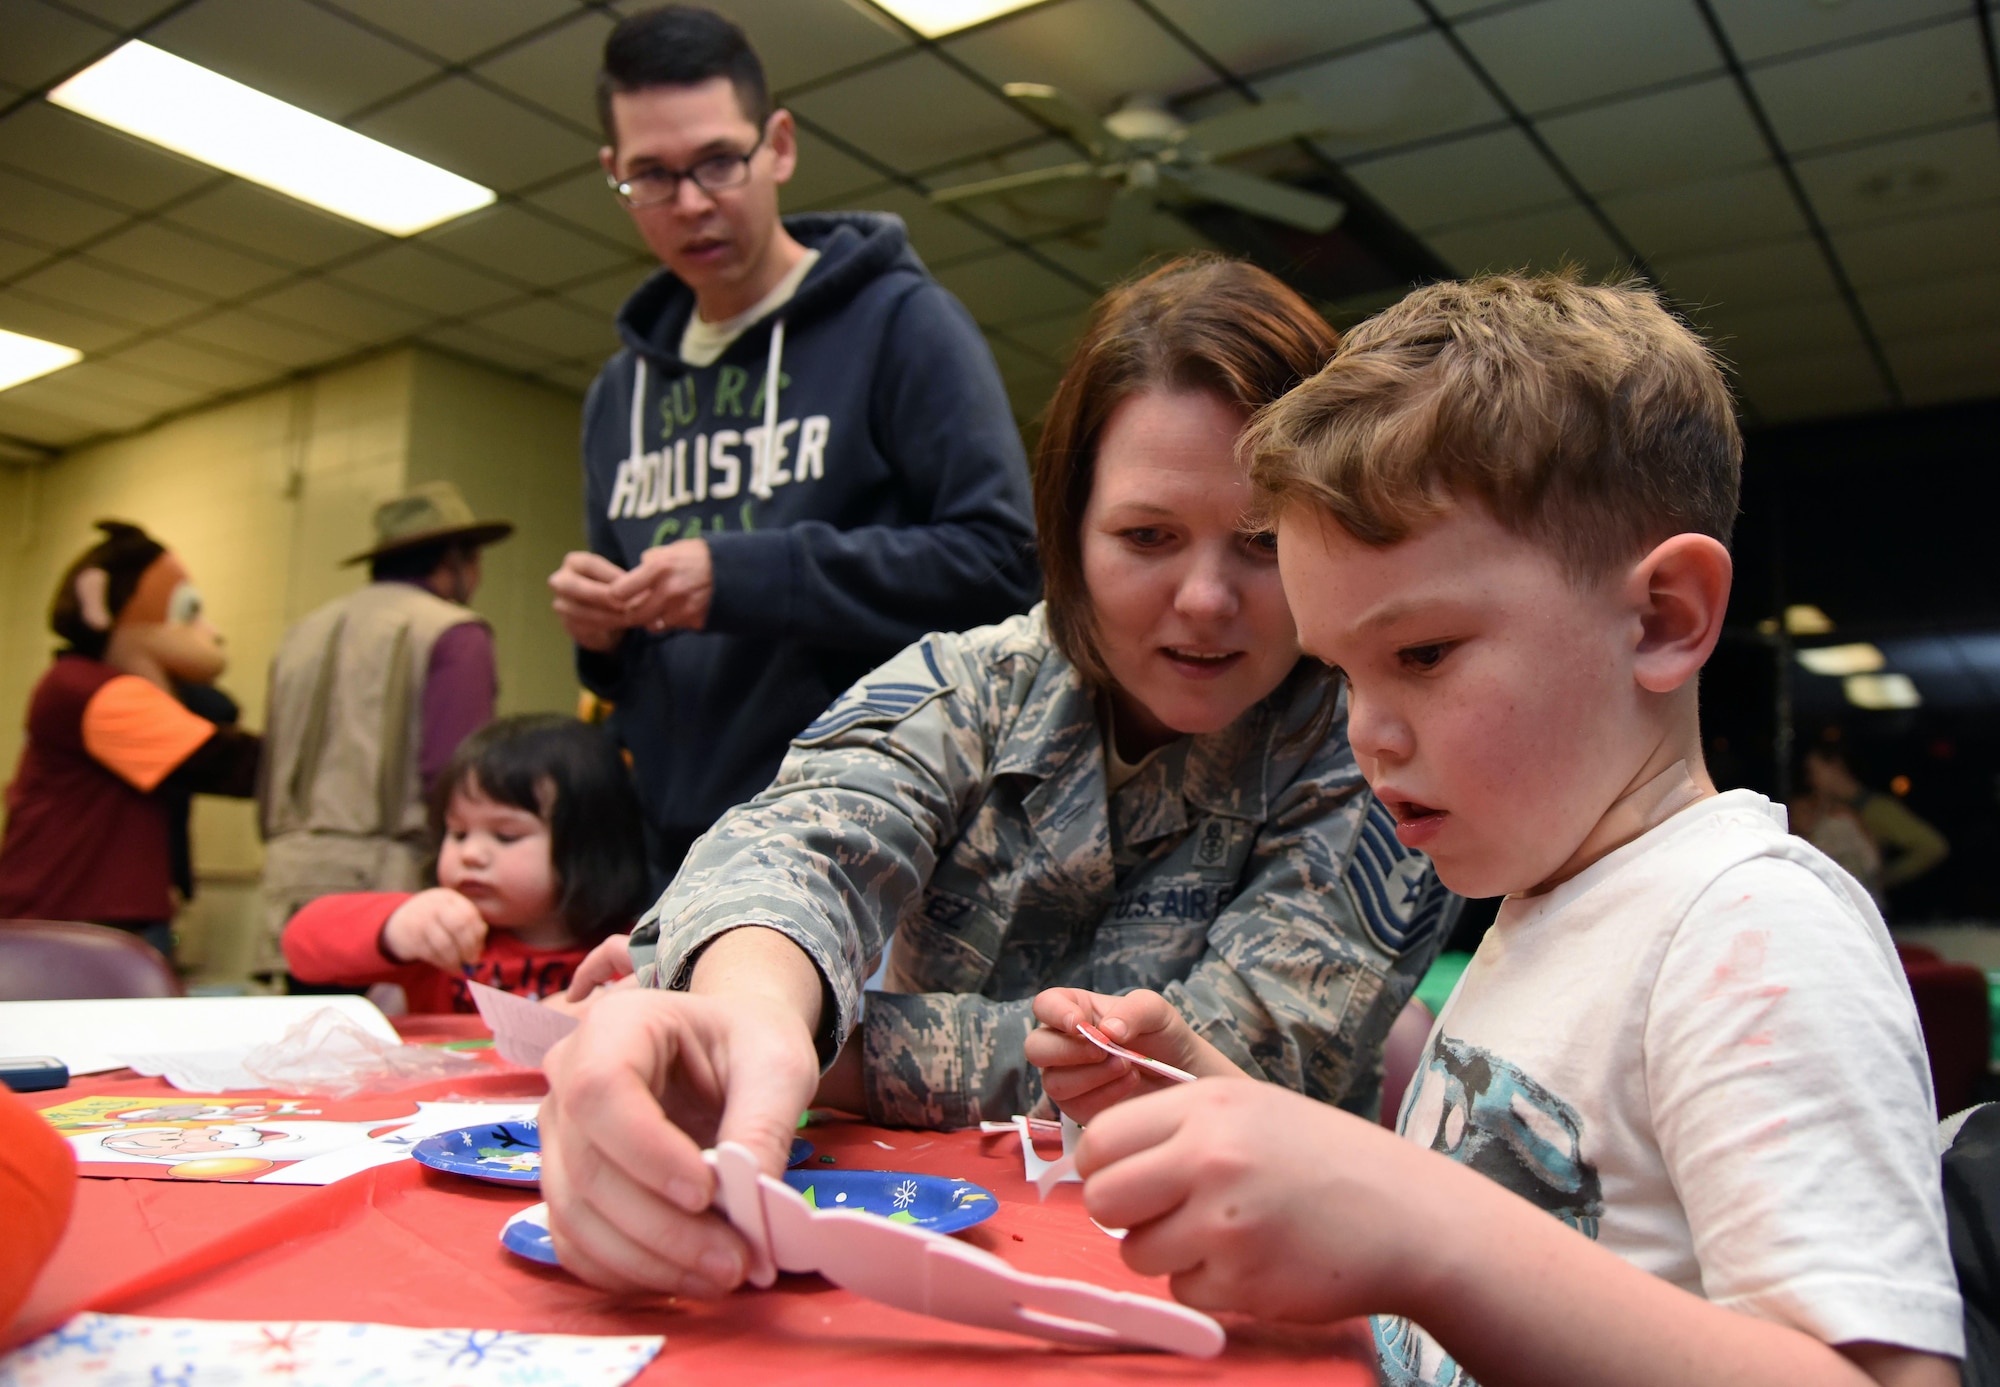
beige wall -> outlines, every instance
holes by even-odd
[[[516,519],[517,534],[486,552],[485,583],[474,604],[495,625],[504,711],[571,710],[577,697],[567,641],[548,610],[545,576],[581,538],[576,398],[428,351],[402,350],[265,392],[30,467],[0,473],[0,763],[11,777],[27,698],[57,642],[46,626],[47,605],[62,571],[94,538],[93,520],[110,516],[138,522],[183,557],[230,649],[231,667],[219,682],[242,705],[245,726],[262,728],[268,663],[288,623],[364,580],[366,567],[342,567],[338,561],[367,545],[373,506],[411,482],[446,478],[460,484],[476,512]],[[201,893],[182,923],[188,962],[204,975],[232,976],[246,957],[260,850],[250,803],[198,798],[193,835]]]

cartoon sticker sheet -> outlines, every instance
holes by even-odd
[[[85,1313],[0,1360],[0,1387],[238,1387],[267,1382],[299,1387],[540,1387],[620,1387],[639,1373],[663,1348],[664,1336],[579,1336],[464,1329],[418,1329],[377,1324],[338,1322],[258,1323],[157,1318]]]
[[[344,1101],[319,1098],[246,1100],[234,1095],[189,1095],[171,1097],[85,1097],[42,1110],[44,1118],[71,1143],[82,1176],[323,1185],[368,1168],[407,1158],[410,1147],[423,1137],[477,1123],[533,1118],[536,1103],[432,1103],[382,1097]]]

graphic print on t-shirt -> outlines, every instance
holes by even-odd
[[[1598,1171],[1582,1154],[1582,1120],[1576,1109],[1507,1061],[1481,1048],[1439,1033],[1428,1050],[1401,1125],[1404,1136],[1477,1171],[1595,1240],[1604,1208]],[[1402,1317],[1376,1316],[1372,1327],[1386,1387],[1473,1387],[1472,1380],[1421,1327]]]

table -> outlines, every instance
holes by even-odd
[[[638,1383],[731,1382],[821,1387],[828,1383],[935,1383],[940,1370],[1027,1387],[1042,1383],[1230,1382],[1355,1387],[1376,1380],[1365,1324],[1286,1328],[1228,1319],[1230,1346],[1218,1360],[1199,1362],[1164,1355],[1090,1353],[944,1322],[868,1302],[815,1276],[785,1276],[769,1291],[746,1289],[717,1302],[613,1296],[504,1252],[497,1239],[505,1218],[539,1198],[534,1192],[474,1182],[403,1161],[323,1187],[95,1179],[81,1181],[71,1227],[6,1343],[16,1343],[83,1309],[163,1316],[239,1320],[323,1319],[559,1333],[666,1335],[666,1345]],[[1088,1222],[1076,1184],[1059,1186],[1044,1205],[1026,1181],[1015,1137],[894,1131],[834,1118],[801,1133],[838,1167],[906,1170],[974,1181],[996,1193],[997,1215],[960,1236],[1026,1270],[1166,1296],[1165,1282],[1136,1276],[1119,1261],[1118,1245]],[[496,1061],[491,1072],[404,1092],[409,1097],[528,1097],[544,1091],[540,1075]],[[30,1096],[39,1108],[92,1095],[140,1096],[172,1093],[163,1081],[120,1073],[81,1077],[64,1090]],[[397,1024],[412,1039],[485,1036],[476,1018],[414,1018]]]

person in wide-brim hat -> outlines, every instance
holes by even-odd
[[[407,493],[379,504],[374,513],[375,545],[343,560],[342,565],[356,564],[389,553],[433,545],[454,544],[473,549],[507,538],[515,528],[510,520],[476,518],[456,485],[446,480],[421,484]]]

